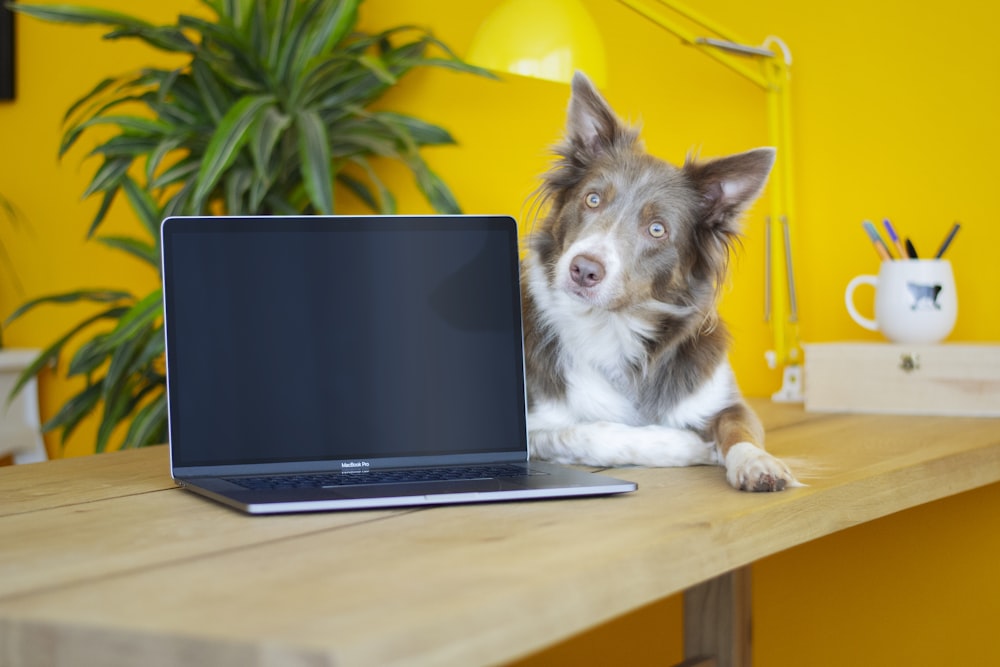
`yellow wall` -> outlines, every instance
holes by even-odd
[[[794,52],[793,101],[799,234],[796,239],[802,334],[805,341],[878,340],[851,323],[842,305],[843,288],[852,275],[876,270],[876,258],[860,229],[861,219],[889,217],[926,253],[935,248],[955,219],[964,225],[949,255],[955,265],[961,304],[954,340],[1000,340],[1000,264],[993,255],[1000,244],[994,158],[1000,150],[1000,53],[993,46],[1000,5],[964,0],[930,10],[903,0],[812,3],[799,0],[688,0],[696,8],[758,43],[769,33],[781,36]],[[906,664],[958,663],[944,654],[944,637],[971,662],[983,653],[990,620],[997,617],[1000,582],[990,565],[1000,554],[997,527],[1000,493],[993,487],[854,529],[769,559],[757,567],[758,664],[845,664]],[[27,297],[89,286],[123,286],[143,292],[156,282],[148,268],[82,239],[97,202],[78,200],[94,167],[81,161],[86,145],[56,162],[60,117],[69,104],[106,74],[154,61],[143,47],[99,42],[99,30],[53,26],[21,18],[19,25],[20,88],[16,103],[0,103],[0,191],[17,202],[29,223],[27,231],[0,227],[26,293],[18,296],[5,278],[0,284],[0,317]],[[755,87],[677,42],[614,1],[583,0],[600,24],[609,54],[607,96],[622,116],[643,122],[649,150],[678,162],[694,147],[707,157],[745,150],[767,142],[762,95]],[[466,211],[517,214],[548,162],[548,146],[560,136],[568,90],[563,86],[512,77],[502,84],[444,71],[414,74],[385,104],[449,127],[462,146],[428,151],[429,159],[455,191]],[[780,382],[762,361],[771,337],[762,319],[763,226],[760,212],[748,217],[745,247],[724,300],[724,314],[736,336],[733,362],[747,394],[766,395]],[[496,0],[367,0],[362,24],[370,30],[410,22],[430,26],[461,53]],[[618,651],[627,638],[662,622],[675,629],[678,603],[673,599],[568,646],[572,659]],[[50,308],[25,318],[6,331],[9,345],[42,346],[79,317],[81,311]],[[132,11],[158,21],[197,7],[196,0],[165,0],[155,3],[103,0],[91,4]],[[65,384],[43,376],[43,412],[49,417],[68,394]],[[401,211],[427,211],[401,171]],[[114,212],[107,231],[137,231],[127,207]],[[73,439],[68,454],[85,453],[94,434],[92,425]],[[893,660],[894,649],[906,649],[907,660]]]
[[[696,7],[757,43],[770,33],[781,36],[793,51],[794,162],[799,216],[796,244],[802,337],[807,341],[879,338],[851,323],[842,305],[843,288],[853,275],[877,270],[876,256],[859,228],[861,219],[889,217],[927,253],[937,246],[954,219],[965,225],[949,254],[955,266],[962,304],[953,340],[1000,340],[1000,300],[995,291],[1000,266],[991,255],[1000,242],[992,156],[1000,149],[995,123],[1000,105],[1000,59],[988,30],[1000,16],[995,4],[962,0],[953,13],[918,11],[902,0],[875,3],[851,0],[835,5],[779,0],[701,0]],[[84,286],[126,286],[142,292],[155,283],[153,272],[118,253],[82,241],[97,201],[78,201],[95,165],[84,161],[85,144],[59,163],[55,160],[61,113],[105,74],[153,61],[158,55],[136,44],[100,42],[100,30],[55,26],[20,17],[20,92],[17,102],[0,104],[0,190],[21,205],[31,231],[1,228],[28,297]],[[523,204],[548,162],[548,148],[562,133],[567,87],[512,76],[502,83],[441,71],[415,73],[385,103],[450,128],[462,146],[428,150],[428,156],[469,212],[512,213],[523,218]],[[766,144],[763,95],[754,86],[678,42],[617,2],[585,1],[601,26],[609,55],[607,96],[623,117],[642,121],[649,150],[678,162],[693,148],[707,158]],[[746,220],[746,242],[722,308],[737,341],[731,356],[746,393],[764,396],[778,387],[779,377],[762,361],[771,339],[763,314],[763,214],[752,211]],[[363,26],[373,29],[411,22],[430,26],[461,53],[496,0],[369,0],[363,7]],[[78,310],[47,308],[11,326],[6,336],[11,345],[42,345],[80,316]],[[143,15],[156,20],[199,8],[196,0],[172,0],[142,6]],[[50,415],[68,393],[63,384],[43,377],[43,408]],[[400,170],[400,208],[404,212],[428,210]],[[109,232],[138,229],[128,208],[120,206],[108,224]],[[0,286],[0,314],[7,314],[22,300],[5,280]],[[92,431],[84,428],[67,453],[87,452]],[[135,11],[129,0],[103,0],[101,6]]]

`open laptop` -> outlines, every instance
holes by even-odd
[[[183,487],[244,511],[257,514],[580,496],[629,492],[636,484],[562,466],[528,461],[525,389],[516,222],[507,216],[307,216],[299,217],[171,217],[161,225],[169,434],[172,477]]]

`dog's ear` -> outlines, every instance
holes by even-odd
[[[590,80],[582,72],[576,72],[572,81],[572,90],[569,104],[566,133],[566,144],[576,156],[588,162],[602,152],[609,151],[617,147],[630,148],[637,140],[638,136],[637,132],[623,124]],[[565,155],[571,151],[563,151]]]
[[[732,234],[737,233],[739,216],[755,200],[762,190],[775,160],[776,151],[772,148],[759,148],[750,151],[701,163],[688,160],[683,169],[700,194],[702,218],[711,228]]]

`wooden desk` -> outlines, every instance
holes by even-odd
[[[809,487],[776,494],[744,494],[727,488],[720,468],[616,470],[615,475],[639,482],[639,492],[611,498],[249,518],[177,488],[169,480],[165,447],[0,469],[0,666],[43,665],[164,665],[259,666],[496,664],[524,656],[643,605],[706,582],[732,583],[730,573],[770,554],[862,522],[1000,480],[1000,420],[812,414],[794,406],[758,402],[757,407],[769,428],[769,449],[782,456],[804,460]]]

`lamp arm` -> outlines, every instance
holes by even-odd
[[[697,25],[715,34],[730,42],[743,43],[747,41],[732,31],[713,21],[680,2],[676,0],[656,0],[659,4],[663,5]]]
[[[770,83],[762,73],[747,66],[745,59],[735,55],[731,51],[761,57],[775,57],[765,49],[749,48],[749,54],[744,47],[745,43],[713,22],[674,0],[658,0],[658,2],[694,23],[724,38],[724,40],[707,39],[696,36],[684,26],[643,0],[618,0],[623,4],[658,26],[666,30],[688,45],[700,51],[766,91]]]

